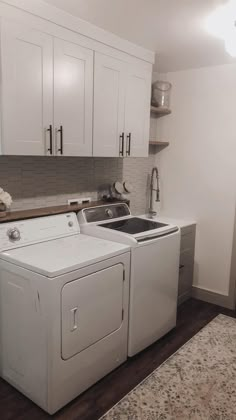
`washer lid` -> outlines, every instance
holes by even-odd
[[[107,228],[130,234],[134,234],[147,232],[151,230],[162,228],[168,226],[168,224],[162,223],[155,221],[137,217],[129,217],[131,218],[126,218],[120,219],[116,221],[112,221],[109,223],[104,223],[99,225],[106,228]]]
[[[48,277],[55,277],[81,268],[129,251],[129,246],[81,234],[58,239],[27,246],[8,251],[3,252],[0,254],[0,258],[14,264],[33,271]]]

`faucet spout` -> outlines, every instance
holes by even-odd
[[[154,201],[158,202],[160,201],[160,197],[159,178],[158,167],[153,167],[151,175],[150,188],[150,202],[149,211],[149,215],[151,218],[155,216],[156,216],[157,212],[153,209],[153,191],[157,192],[156,193],[156,200]],[[156,188],[154,188],[154,176],[155,174],[156,182]]]

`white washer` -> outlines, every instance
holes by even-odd
[[[126,360],[127,356],[128,325],[129,275],[130,255],[129,246],[94,238],[81,234],[75,213],[66,214],[10,223],[0,224],[0,362],[1,376],[51,415],[102,377]]]
[[[134,217],[126,204],[113,204],[84,209],[78,214],[81,231],[89,235],[129,245],[131,246],[131,267],[130,290],[128,355],[133,356],[160,338],[176,325],[177,300],[178,286],[180,243],[180,231],[177,226],[158,222],[144,217]]]

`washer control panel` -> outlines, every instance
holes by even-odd
[[[106,216],[110,218],[114,217],[113,216],[113,211],[109,208],[108,207],[105,211]]]
[[[78,215],[80,224],[96,222],[102,221],[104,220],[105,221],[109,219],[113,219],[121,217],[130,215],[131,214],[128,206],[126,203],[119,203],[117,204],[110,204],[93,207],[82,209],[84,210],[80,211]]]
[[[62,237],[73,235],[80,233],[79,223],[75,213],[65,213],[67,214],[55,215],[25,220],[16,222],[4,223],[0,224],[0,251],[4,251],[19,247]]]

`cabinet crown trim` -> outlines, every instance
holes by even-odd
[[[70,14],[41,0],[34,2],[31,0],[1,0],[0,3],[15,7],[31,14],[47,20],[64,28],[75,32],[97,41],[105,45],[109,46],[152,64],[155,62],[155,53],[152,51],[144,48],[122,38],[110,32],[96,26],[88,22]]]

